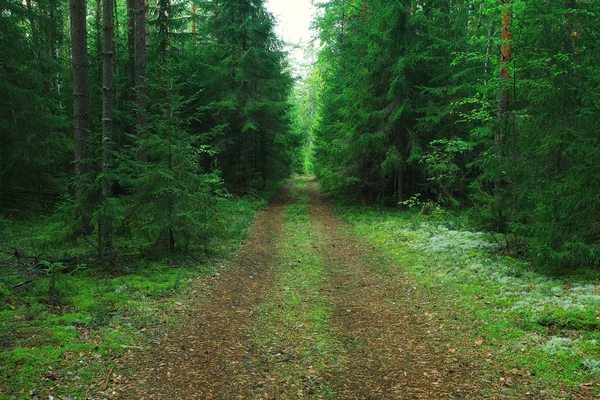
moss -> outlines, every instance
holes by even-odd
[[[464,219],[454,217],[450,229],[445,219],[431,220],[411,211],[404,212],[371,208],[340,207],[340,212],[351,225],[354,232],[375,246],[377,252],[385,255],[386,261],[380,263],[379,272],[392,276],[403,276],[432,292],[438,304],[454,304],[457,313],[470,316],[480,332],[488,341],[498,344],[495,361],[505,369],[523,368],[532,372],[539,387],[552,389],[557,396],[565,386],[578,390],[579,385],[594,379],[592,370],[584,366],[584,359],[600,357],[600,348],[593,344],[600,340],[600,293],[594,285],[600,280],[600,272],[584,269],[568,272],[568,278],[542,267],[498,253],[495,241],[488,235],[474,231]],[[575,344],[576,351],[563,352],[549,351],[556,348],[548,345],[554,337],[565,338]]]
[[[116,356],[126,351],[121,345],[141,345],[147,339],[143,333],[169,321],[169,312],[173,306],[172,296],[185,296],[187,282],[208,274],[225,259],[231,258],[245,236],[256,212],[265,204],[264,200],[252,198],[238,198],[224,203],[221,209],[227,229],[214,245],[210,258],[198,263],[198,258],[182,258],[171,263],[142,260],[134,264],[120,266],[118,274],[111,274],[101,269],[93,268],[78,269],[56,277],[56,289],[60,295],[60,304],[48,300],[49,277],[38,272],[6,266],[0,268],[0,347],[0,355],[0,398],[27,399],[31,389],[38,397],[63,396],[83,398],[105,377],[110,364],[105,358]],[[36,230],[42,235],[46,230],[39,220],[10,221],[10,241],[14,246],[30,241]],[[51,394],[48,387],[41,387],[39,382],[50,378],[56,388]],[[21,282],[29,282],[18,287],[12,287]],[[9,240],[5,235],[0,241]],[[75,252],[86,252],[80,248]]]

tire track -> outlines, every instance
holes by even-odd
[[[194,300],[180,323],[170,328],[155,348],[132,363],[138,372],[122,388],[118,398],[133,399],[252,399],[256,382],[260,381],[261,370],[252,336],[255,319],[254,313],[271,287],[273,279],[273,266],[276,262],[272,248],[278,240],[284,225],[282,213],[289,200],[287,187],[256,220],[251,228],[250,234],[236,262],[222,271],[211,292],[206,296]]]
[[[308,189],[311,197],[314,231],[330,276],[328,292],[329,300],[335,309],[331,324],[346,349],[345,366],[340,372],[332,371],[329,378],[339,399],[430,399],[435,398],[458,399],[491,398],[481,394],[480,382],[476,380],[476,372],[467,361],[447,356],[447,349],[439,332],[441,322],[431,320],[415,307],[415,299],[410,293],[409,286],[400,281],[375,273],[366,258],[373,251],[352,235],[346,234],[347,226],[337,217],[334,207],[320,191],[316,182],[309,182]]]

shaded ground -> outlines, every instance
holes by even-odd
[[[110,378],[108,394],[112,397],[134,399],[282,399],[309,398],[370,399],[495,398],[492,392],[483,392],[484,378],[477,377],[476,366],[458,351],[442,341],[443,322],[430,313],[421,311],[417,302],[424,300],[412,294],[413,288],[404,281],[380,273],[368,262],[371,249],[348,233],[329,202],[320,192],[316,183],[310,182],[293,196],[293,184],[257,219],[236,263],[223,271],[211,282],[209,290],[199,288],[200,295],[183,309],[180,322],[156,342],[153,349],[133,360],[129,370],[116,371]],[[284,218],[284,211],[300,196],[308,196],[308,218],[291,223]],[[313,264],[307,276],[315,281],[307,286],[294,280],[294,271],[304,267],[302,263]],[[304,244],[294,233],[306,228],[308,235]],[[296,261],[289,252],[295,247],[299,249]]]

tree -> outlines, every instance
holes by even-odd
[[[147,38],[146,30],[147,8],[146,0],[136,0],[135,19],[135,74],[136,96],[136,129],[139,140],[145,138],[147,127],[147,75],[146,71],[147,61],[147,50],[146,46]],[[147,155],[144,149],[140,148],[138,154],[140,161],[147,161]]]
[[[79,199],[82,195],[82,182],[88,170],[86,163],[89,157],[90,111],[87,42],[86,7],[86,2],[82,0],[70,0],[71,35],[72,57],[73,84],[74,132],[75,154],[74,152],[75,169],[75,196]]]
[[[289,173],[298,139],[291,133],[289,96],[292,84],[284,53],[274,33],[274,20],[261,1],[233,1],[203,2],[184,0],[160,0],[149,7],[145,0],[95,1],[95,13],[86,25],[86,1],[72,0],[66,6],[57,0],[13,2],[0,0],[0,102],[0,179],[2,203],[19,204],[20,196],[49,196],[58,211],[53,222],[53,239],[89,245],[103,259],[113,261],[116,249],[142,249],[159,243],[172,252],[207,245],[219,230],[218,207],[225,183],[231,192],[251,192]],[[71,37],[63,39],[63,11],[70,7]],[[74,194],[62,202],[55,200],[68,193],[67,182],[74,182]]]
[[[503,8],[501,30],[501,46],[499,67],[499,74],[498,111],[497,116],[501,125],[495,134],[494,143],[496,147],[500,147],[502,143],[502,136],[508,125],[508,117],[510,102],[510,68],[512,60],[512,9],[512,0],[503,0]]]
[[[283,176],[289,172],[292,158],[287,150],[297,145],[290,134],[289,98],[292,82],[281,46],[274,33],[274,17],[265,10],[264,1],[242,1],[224,0],[212,5],[210,11],[214,17],[210,23],[211,33],[215,39],[207,51],[207,62],[214,73],[206,84],[213,97],[201,109],[214,120],[212,129],[215,139],[212,146],[220,153],[218,159],[225,181],[235,190],[252,190],[264,187],[266,181]]]
[[[135,93],[135,73],[136,67],[135,63],[136,47],[135,34],[136,32],[135,27],[136,15],[135,11],[136,5],[135,0],[126,0],[127,14],[127,50],[128,58],[127,65],[128,89],[127,91],[129,100],[133,101]]]
[[[114,30],[113,24],[114,6],[113,0],[103,0],[102,6],[103,10],[103,50],[102,54],[103,58],[103,99],[102,122],[102,199],[105,203],[105,208],[108,200],[113,197],[113,181],[112,177],[113,161],[112,147],[114,130],[113,117],[114,98],[113,77],[114,44],[113,40]],[[99,219],[99,247],[102,258],[110,252],[112,245],[112,224],[109,217],[104,211]]]

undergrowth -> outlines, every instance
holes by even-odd
[[[156,329],[171,322],[168,314],[185,295],[185,288],[189,283],[210,273],[232,256],[243,239],[256,211],[266,203],[262,199],[246,197],[228,200],[222,207],[221,212],[226,221],[220,240],[214,241],[208,254],[177,256],[169,260],[152,261],[138,256],[122,260],[118,266],[108,266],[79,264],[66,266],[59,261],[34,260],[22,257],[18,249],[27,248],[34,254],[43,253],[58,257],[69,249],[43,249],[39,244],[48,233],[44,217],[28,218],[11,217],[4,220],[5,235],[0,240],[0,249],[13,249],[0,255],[0,399],[61,398],[85,398],[104,390],[106,376],[123,353],[148,347],[148,342]],[[69,257],[87,252],[86,247],[68,250]]]
[[[390,258],[393,271],[399,276],[404,273],[424,287],[434,292],[438,303],[453,304],[466,319],[474,320],[479,334],[494,352],[499,373],[513,369],[526,369],[536,383],[542,396],[563,396],[568,392],[599,392],[600,369],[600,270],[587,268],[573,269],[559,273],[532,265],[528,261],[509,257],[501,253],[499,244],[489,234],[469,230],[469,224],[455,218],[449,219],[442,215],[424,215],[414,212],[352,207],[340,207],[341,212],[357,234],[367,240]]]

